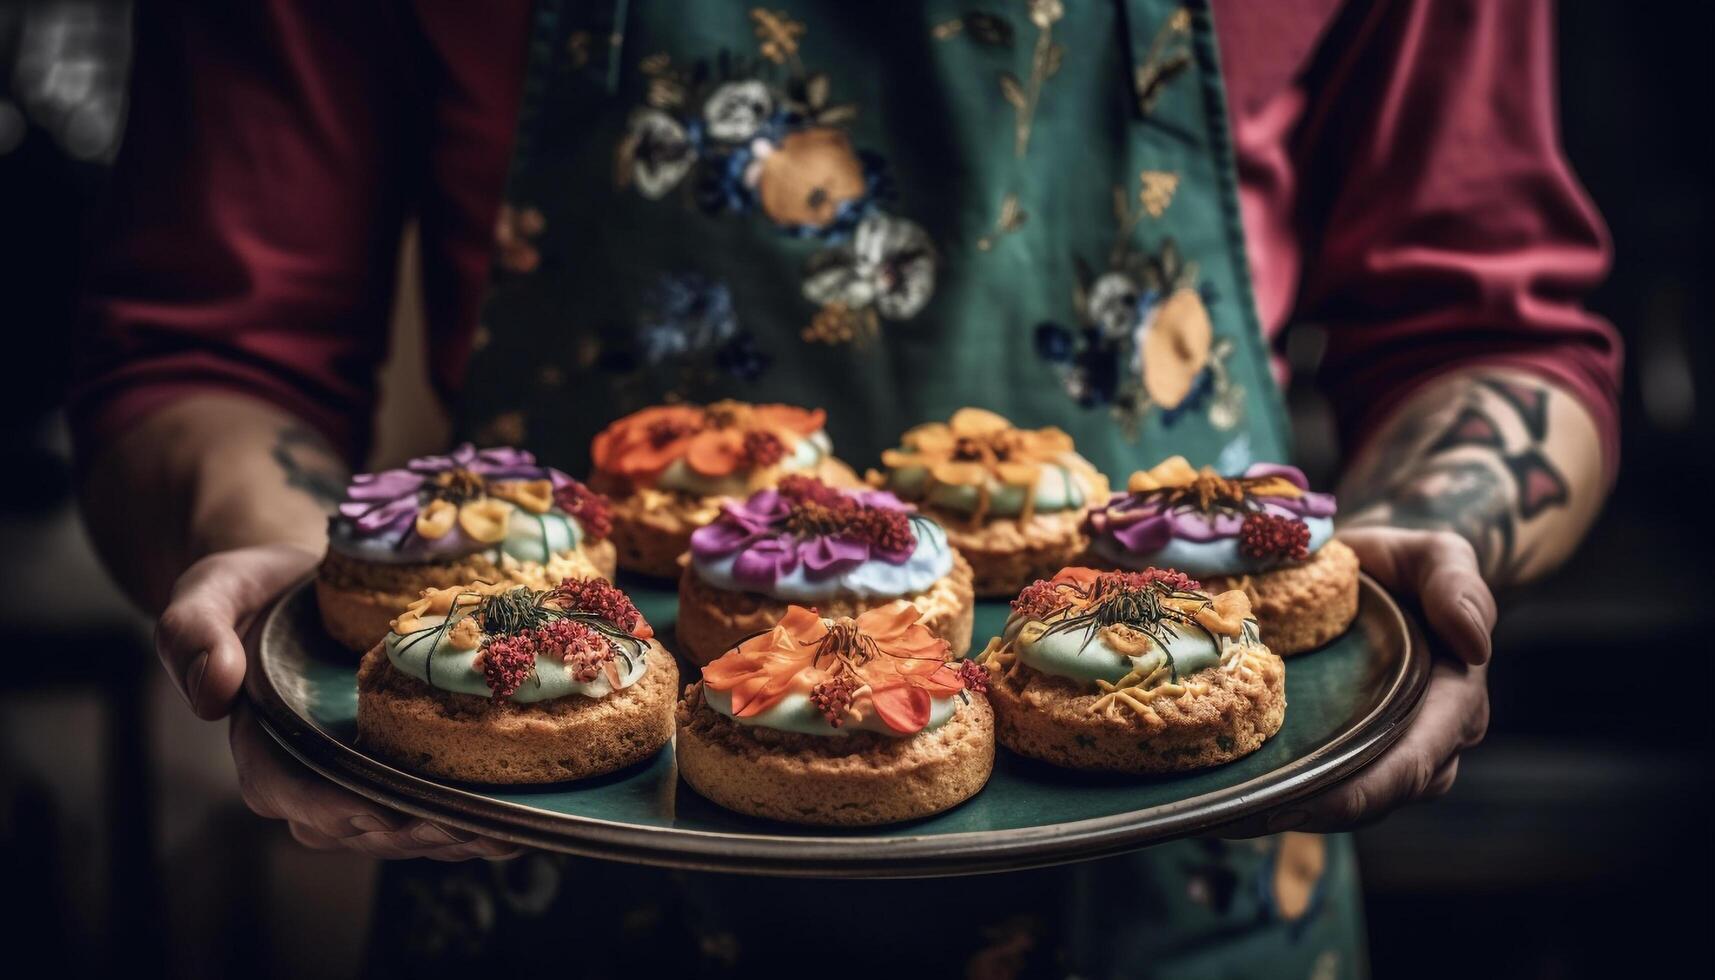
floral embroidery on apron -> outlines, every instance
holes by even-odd
[[[800,336],[808,343],[864,343],[878,336],[882,321],[910,321],[934,293],[938,258],[927,232],[916,223],[880,210],[892,190],[883,156],[854,146],[845,126],[858,116],[856,104],[832,102],[829,75],[808,70],[798,54],[806,26],[782,13],[755,7],[750,11],[760,55],[753,59],[726,52],[679,67],[665,53],[650,56],[639,66],[649,80],[645,105],[634,110],[616,152],[616,183],[656,201],[683,187],[701,212],[712,217],[759,215],[785,235],[826,243],[806,262],[801,294],[817,307]]]

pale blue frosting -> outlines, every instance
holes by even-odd
[[[1115,684],[1136,669],[1147,674],[1166,663],[1166,655],[1153,643],[1145,653],[1135,656],[1125,655],[1108,645],[1099,631],[1076,628],[1043,634],[1034,640],[1013,643],[1014,649],[1022,662],[1040,672],[1086,682],[1101,679]],[[1173,624],[1177,632],[1167,643],[1167,653],[1171,654],[1178,676],[1183,677],[1219,664],[1223,653],[1234,638],[1222,636],[1219,645],[1203,630],[1191,625]]]
[[[1232,535],[1205,541],[1195,541],[1175,536],[1161,549],[1145,554],[1131,553],[1110,534],[1094,537],[1090,551],[1117,567],[1140,570],[1150,566],[1175,569],[1195,578],[1226,575],[1256,574],[1278,568],[1278,561],[1248,558],[1239,552],[1239,538]],[[1334,519],[1326,517],[1303,517],[1310,532],[1309,551],[1312,555],[1333,537]]]
[[[748,583],[740,583],[733,574],[733,566],[741,552],[711,559],[693,557],[693,567],[700,580],[725,591],[759,592],[784,601],[813,601],[839,597],[853,597],[867,599],[902,597],[922,592],[950,573],[953,565],[953,553],[947,542],[945,531],[933,521],[915,520],[912,525],[917,538],[917,545],[905,562],[897,565],[875,558],[826,577],[809,575],[806,564],[800,562],[789,572],[779,577],[771,588],[763,591]]]
[[[445,632],[428,635],[389,633],[385,640],[385,651],[394,668],[439,690],[488,698],[493,697],[483,671],[476,665],[478,649],[452,649]],[[528,680],[506,699],[523,703],[546,701],[577,694],[597,699],[635,684],[647,670],[647,655],[632,656],[629,666],[624,657],[616,657],[615,663],[620,672],[620,684],[613,686],[604,669],[594,681],[580,682],[559,658],[550,656],[537,658],[534,678]],[[446,620],[444,616],[424,616],[420,618],[425,627],[438,626]]]
[[[740,724],[810,735],[841,736],[856,731],[869,731],[896,737],[903,737],[884,723],[873,712],[859,722],[847,722],[839,728],[833,727],[811,702],[808,695],[796,692],[788,694],[778,703],[752,717],[739,718],[732,714],[731,691],[716,691],[704,684],[702,691],[704,699],[712,709]],[[921,731],[934,730],[947,722],[957,710],[957,696],[932,699],[930,719]]]
[[[401,549],[399,539],[386,535],[356,536],[348,522],[333,522],[330,528],[330,547],[340,555],[376,563],[416,563],[439,560],[449,560],[469,554],[481,554],[493,562],[504,554],[518,561],[546,562],[551,555],[574,549],[582,542],[584,533],[577,521],[557,506],[542,514],[535,514],[515,505],[509,517],[506,537],[496,545],[472,548],[470,540],[455,526],[444,538],[426,542],[413,536],[414,547]],[[444,540],[445,547],[437,547]]]

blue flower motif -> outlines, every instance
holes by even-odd
[[[645,361],[653,366],[667,360],[715,350],[733,338],[739,327],[729,287],[695,272],[680,275],[663,275],[644,296],[638,330],[638,340]]]
[[[1063,325],[1053,322],[1044,322],[1035,326],[1033,339],[1036,353],[1043,360],[1052,364],[1065,364],[1070,363],[1075,352],[1075,341],[1072,331]]]
[[[715,363],[720,370],[742,381],[754,381],[763,374],[773,361],[772,356],[763,351],[753,335],[746,331],[736,335],[715,352]]]

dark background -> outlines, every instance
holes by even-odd
[[[1710,287],[1715,123],[1708,62],[1715,21],[1710,5],[1564,2],[1559,16],[1564,146],[1614,232],[1617,265],[1590,304],[1617,324],[1628,342],[1622,472],[1602,521],[1566,569],[1506,598],[1491,678],[1494,718],[1486,745],[1465,757],[1457,787],[1444,801],[1404,811],[1360,834],[1374,969],[1377,976],[1646,974],[1702,959],[1712,918],[1710,638],[1715,618],[1708,595],[1715,391],[1708,330],[1715,296]],[[0,391],[0,555],[0,624],[14,668],[0,678],[0,867],[8,948],[58,952],[74,972],[123,962],[129,972],[219,975],[266,961],[265,974],[353,968],[361,929],[326,932],[304,945],[300,928],[325,928],[312,912],[363,915],[370,877],[362,861],[299,853],[276,827],[251,819],[235,797],[220,728],[191,721],[155,669],[144,624],[111,592],[89,553],[71,509],[68,452],[60,416],[80,227],[121,129],[127,12],[124,3],[0,1],[0,329],[12,361]],[[1291,402],[1308,425],[1319,415],[1316,393],[1294,389]],[[317,910],[294,900],[314,884]]]

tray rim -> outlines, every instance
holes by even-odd
[[[402,770],[350,747],[288,705],[263,666],[261,645],[292,600],[313,584],[309,577],[286,590],[252,625],[245,645],[250,661],[244,684],[264,730],[305,766],[346,789],[401,812],[507,842],[593,858],[688,870],[791,877],[936,877],[1028,869],[1104,857],[1210,831],[1258,812],[1301,799],[1363,768],[1398,738],[1418,711],[1430,677],[1432,656],[1420,627],[1372,577],[1360,571],[1360,604],[1374,600],[1398,632],[1405,650],[1377,705],[1317,750],[1232,787],[1140,810],[1025,828],[882,837],[712,831],[643,825],[551,811],[487,796]]]

